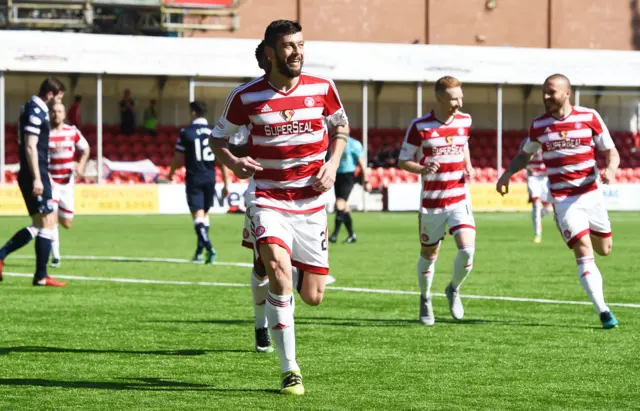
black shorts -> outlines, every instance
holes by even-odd
[[[336,198],[345,199],[343,200],[347,201],[352,190],[356,180],[354,173],[339,173],[336,175],[335,188],[335,194]]]
[[[26,175],[20,174],[18,176],[18,183],[29,214],[31,216],[38,214],[48,214],[54,211],[54,204],[52,196],[52,188],[48,173],[41,170],[41,175],[43,186],[43,195],[35,197],[33,195],[33,179],[30,174]]]
[[[215,181],[190,181],[187,179],[185,187],[186,187],[186,198],[190,211],[204,210],[206,213],[212,207],[215,193]]]

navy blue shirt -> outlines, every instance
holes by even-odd
[[[33,96],[22,108],[19,120],[19,141],[20,173],[24,176],[31,175],[27,158],[27,152],[26,148],[27,144],[26,135],[33,135],[38,137],[37,147],[38,157],[38,161],[41,177],[44,180],[48,174],[49,160],[49,137],[50,133],[49,112],[47,105],[37,96]]]
[[[188,127],[181,129],[176,146],[176,151],[183,153],[185,158],[186,177],[193,181],[208,181],[215,182],[216,175],[215,170],[215,157],[209,146],[209,140],[212,130],[209,126],[206,119],[202,118],[197,118]]]

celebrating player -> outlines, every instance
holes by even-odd
[[[498,180],[496,190],[503,195],[508,193],[509,180],[512,175],[525,167],[534,153],[541,149],[549,180],[551,194],[553,198],[557,226],[566,243],[573,251],[576,258],[579,280],[599,315],[603,328],[608,329],[616,327],[619,323],[605,302],[602,277],[594,258],[594,251],[603,256],[609,255],[612,248],[612,238],[611,227],[602,192],[599,187],[594,147],[605,153],[607,167],[600,172],[600,178],[604,184],[612,183],[620,160],[612,139],[600,115],[596,110],[570,105],[571,86],[568,78],[561,74],[554,74],[547,78],[543,86],[543,97],[546,113],[534,119],[529,131],[529,140],[511,162],[507,170]]]
[[[448,300],[451,315],[457,320],[461,320],[465,314],[459,294],[459,287],[471,272],[475,248],[475,223],[467,193],[468,189],[465,182],[465,173],[472,174],[468,145],[469,133],[472,121],[470,116],[459,111],[462,106],[463,94],[460,81],[453,77],[446,76],[439,79],[435,84],[436,106],[428,115],[413,120],[407,131],[399,158],[399,167],[410,172],[422,175],[423,183],[419,216],[419,229],[421,248],[417,269],[420,291],[420,301],[419,318],[423,325],[431,326],[435,322],[430,291],[435,271],[435,265],[447,225],[458,246],[458,253],[455,259],[451,281],[445,291]],[[414,161],[417,152],[419,161]]]
[[[2,277],[3,260],[12,252],[29,243],[35,236],[36,270],[33,280],[33,286],[65,286],[66,283],[55,280],[47,275],[47,264],[51,250],[52,231],[56,223],[52,193],[52,184],[49,174],[49,143],[50,129],[48,104],[55,102],[60,102],[64,94],[65,87],[57,78],[49,77],[41,84],[38,95],[31,98],[22,108],[19,120],[20,168],[18,175],[18,183],[29,214],[32,220],[32,225],[17,232],[0,250],[0,281]]]
[[[551,212],[548,185],[548,179],[546,173],[546,169],[542,157],[542,150],[538,150],[533,156],[526,167],[527,175],[527,184],[530,202],[532,203],[532,221],[534,232],[534,243],[539,244],[542,240],[542,218]],[[520,149],[530,141],[527,137],[521,144]]]
[[[271,65],[269,74],[236,88],[227,99],[226,106],[213,134],[212,147],[220,160],[232,169],[239,178],[251,177],[248,197],[250,201],[247,212],[250,217],[260,259],[264,262],[269,279],[269,290],[265,311],[281,364],[282,376],[281,393],[299,395],[304,393],[300,370],[296,361],[292,285],[292,264],[299,269],[298,287],[302,298],[307,304],[316,305],[321,303],[325,287],[325,277],[328,273],[327,219],[323,194],[333,186],[339,161],[348,139],[348,120],[332,80],[301,73],[304,61],[304,41],[300,24],[294,21],[280,20],[270,23],[265,33],[265,52]],[[230,153],[226,141],[241,125],[250,126],[249,157],[238,158]],[[335,131],[330,142],[323,122],[325,118]],[[329,160],[324,162],[330,145],[332,149]]]
[[[216,254],[209,237],[209,217],[208,213],[213,204],[216,183],[215,162],[215,157],[209,146],[209,139],[211,135],[211,130],[205,117],[207,109],[205,103],[200,101],[194,101],[189,104],[191,117],[191,124],[180,131],[176,146],[176,151],[172,160],[167,180],[171,181],[177,168],[184,164],[186,169],[186,199],[193,218],[194,226],[197,238],[197,247],[192,261],[202,261],[202,251],[206,249],[205,264],[213,264]],[[228,181],[226,168],[221,164],[220,166],[224,181],[222,196],[226,198],[228,194]]]
[[[71,228],[74,215],[74,170],[77,174],[82,175],[90,155],[90,149],[86,140],[75,126],[65,125],[65,106],[61,103],[55,103],[51,110],[51,128],[49,143],[49,172],[54,183],[53,188],[53,196],[57,209],[57,221],[66,229]],[[53,230],[52,243],[52,267],[60,267],[61,263],[58,223],[56,223]],[[74,169],[75,150],[79,150],[82,154],[80,159]]]

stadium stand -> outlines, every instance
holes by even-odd
[[[180,127],[174,126],[158,126],[158,136],[145,135],[142,131],[133,136],[119,135],[119,125],[104,125],[103,130],[103,156],[113,161],[134,161],[148,159],[160,168],[160,178],[166,178],[169,171],[169,166],[174,150],[176,137]],[[375,167],[373,161],[384,145],[390,145],[397,149],[401,146],[404,137],[405,129],[369,129],[368,155],[370,166],[370,181],[374,189],[382,189],[389,183],[418,182],[418,176],[396,168]],[[495,130],[473,130],[470,142],[472,161],[476,172],[470,182],[491,183],[497,180],[498,173],[495,167],[496,161]],[[610,131],[621,156],[621,165],[616,176],[618,183],[640,183],[640,152],[635,151],[634,137],[631,132]],[[503,132],[503,164],[507,164],[516,154],[520,144],[527,134],[527,130],[508,130]],[[6,149],[6,164],[18,163],[18,149],[15,124],[6,125],[7,144]],[[124,184],[153,183],[144,179],[137,173],[114,172],[107,178],[107,183]],[[95,125],[87,125],[82,127],[83,134],[91,146],[95,147],[97,142]],[[16,174],[6,170],[5,174],[7,183],[16,183]],[[173,181],[180,183],[184,182],[184,170],[178,170]],[[352,137],[362,140],[362,129],[352,129]],[[515,182],[525,182],[525,174],[522,172],[515,177]],[[92,153],[92,158],[97,157],[95,148]],[[218,181],[222,180],[218,169]],[[239,181],[233,174],[233,182]]]

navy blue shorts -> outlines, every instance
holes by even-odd
[[[215,182],[211,181],[201,182],[187,180],[185,185],[186,189],[186,198],[190,211],[204,210],[206,213],[212,207],[215,193]]]
[[[33,179],[30,174],[26,175],[19,174],[18,179],[19,186],[29,214],[31,216],[38,214],[48,214],[54,211],[54,204],[52,196],[52,188],[48,173],[41,170],[41,176],[44,189],[42,195],[37,197],[33,197]]]

